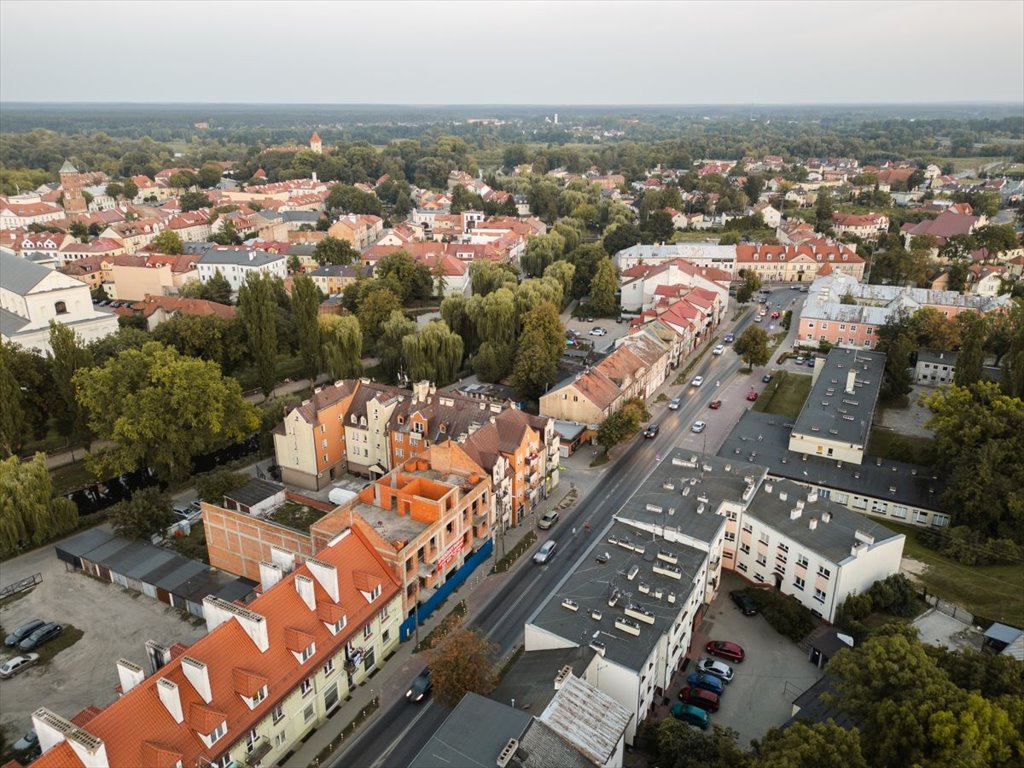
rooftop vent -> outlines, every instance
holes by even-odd
[[[627,574],[627,579],[631,581],[636,577],[639,571],[639,566],[635,564],[630,567],[630,568]]]
[[[507,743],[499,755],[496,762],[497,768],[507,768],[512,759],[515,755],[517,748],[518,750],[519,743],[517,739],[511,738]]]
[[[589,644],[590,648],[603,657],[605,655],[606,645],[601,640],[594,639]]]
[[[813,531],[816,529],[818,521],[817,518],[809,518],[808,525],[809,529]]]
[[[593,608],[590,612],[590,617],[594,620],[600,621],[603,615],[601,611]]]
[[[568,598],[564,598],[561,603],[562,607],[566,608],[574,612],[578,611],[579,607],[578,603]]]

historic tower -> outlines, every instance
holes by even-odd
[[[67,159],[59,171],[59,175],[63,193],[63,208],[68,218],[87,213],[87,204],[82,191],[83,181],[82,176],[79,172]]]
[[[317,132],[314,131],[310,139],[310,150],[317,154],[322,154],[323,151],[322,146],[322,142]]]

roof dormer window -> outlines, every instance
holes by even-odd
[[[315,654],[316,648],[315,643],[311,643],[310,645],[303,649],[300,655],[300,662],[304,663]]]
[[[220,723],[216,728],[204,737],[210,746],[215,743],[227,733],[227,725],[226,720]]]
[[[254,709],[259,704],[267,698],[268,692],[268,687],[265,685],[255,692],[251,698],[245,699],[250,709]]]

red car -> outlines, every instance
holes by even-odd
[[[718,711],[720,704],[719,695],[702,689],[687,686],[682,688],[679,694],[679,699],[686,703],[700,708],[710,712],[714,712]]]
[[[727,641],[713,641],[706,644],[706,653],[716,656],[738,663],[742,662],[745,657],[744,650],[738,644]]]
[[[722,401],[720,400],[714,400],[709,403],[709,407],[712,409],[719,409],[722,405]]]
[[[747,400],[752,402],[757,400],[758,395],[757,391],[751,390],[746,397]]]
[[[780,317],[780,313],[779,311],[775,311],[771,313],[771,318],[776,319]]]

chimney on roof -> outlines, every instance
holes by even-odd
[[[333,565],[314,559],[307,559],[305,563],[317,581],[336,604],[340,598],[337,568]]]
[[[145,678],[145,674],[142,668],[132,662],[122,658],[116,662],[119,680],[123,695],[127,693],[142,682]]]
[[[266,618],[260,614],[215,596],[207,596],[203,601],[203,613],[206,618],[208,633],[224,622],[232,618],[236,619],[242,628],[260,652],[266,652],[269,647],[269,641]]]
[[[281,568],[284,573],[290,573],[295,568],[295,558],[294,553],[283,549],[275,545],[271,545],[271,562]]]
[[[816,520],[818,519],[813,517],[809,519],[809,523],[808,528],[812,531],[816,529],[818,520]]]
[[[571,665],[566,665],[561,668],[554,681],[554,687],[556,691],[561,689],[568,678],[572,676],[573,669],[572,669]]]
[[[77,758],[85,768],[109,768],[110,764],[103,740],[43,707],[36,710],[32,715],[33,726],[37,734],[40,750],[45,752],[63,741],[67,742]]]
[[[208,668],[206,664],[192,657],[186,655],[181,658],[181,667],[182,671],[189,682],[206,704],[209,704],[212,700],[212,691],[210,683]]]
[[[260,583],[264,593],[281,581],[283,577],[283,569],[278,565],[264,561],[260,561],[259,566]]]
[[[297,574],[294,580],[295,588],[297,592],[310,611],[314,611],[316,607],[314,587],[312,579],[302,574]]]
[[[183,720],[183,715],[182,708],[178,686],[171,681],[165,678],[160,678],[157,682],[157,691],[161,702],[175,721],[180,724]]]

